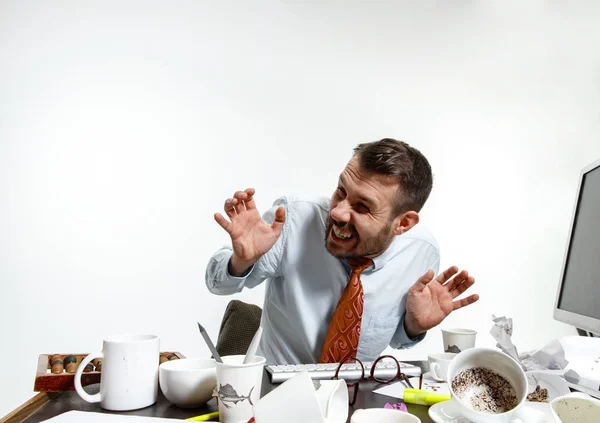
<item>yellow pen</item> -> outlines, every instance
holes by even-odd
[[[219,416],[219,412],[217,411],[206,414],[194,417],[187,418],[186,420],[189,421],[208,421],[212,419],[220,417]]]
[[[431,392],[429,391],[417,389],[408,388],[404,390],[403,401],[407,403],[430,406],[439,402],[451,400],[451,396],[450,395]]]

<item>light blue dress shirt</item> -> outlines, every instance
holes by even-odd
[[[228,273],[228,263],[233,250],[228,245],[217,251],[209,261],[206,272],[206,285],[213,294],[227,295],[239,292],[245,287],[252,288],[266,281],[266,291],[261,323],[263,333],[258,353],[266,358],[268,364],[306,364],[319,362],[328,327],[338,301],[349,279],[350,268],[346,261],[332,256],[325,248],[325,233],[330,201],[322,197],[314,198],[283,197],[275,201],[274,207],[264,214],[263,220],[271,225],[277,208],[282,205],[286,210],[286,220],[281,234],[274,246],[252,266],[243,277],[234,277]],[[364,293],[364,307],[357,355],[360,360],[374,361],[389,344],[394,348],[408,348],[424,338],[424,334],[413,340],[409,339],[404,329],[403,320],[408,289],[430,268],[438,273],[440,260],[438,244],[430,232],[420,223],[409,231],[395,238],[386,251],[374,259],[374,265],[364,271],[361,277]]]

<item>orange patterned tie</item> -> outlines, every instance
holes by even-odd
[[[364,294],[360,278],[362,272],[374,263],[371,259],[363,257],[347,259],[352,269],[349,281],[340,298],[333,316],[329,327],[320,361],[322,363],[341,363],[348,359],[356,356],[360,333],[364,301]]]

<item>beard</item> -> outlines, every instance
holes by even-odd
[[[379,255],[385,251],[395,236],[392,229],[392,220],[389,220],[383,228],[374,236],[365,239],[361,239],[354,226],[346,223],[340,224],[329,216],[328,217],[325,236],[325,245],[328,252],[335,257],[342,258],[365,257],[374,257]],[[334,225],[339,228],[347,229],[352,233],[352,237],[355,241],[354,245],[348,249],[339,248],[335,248],[328,243],[329,237]]]

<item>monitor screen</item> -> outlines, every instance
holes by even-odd
[[[590,332],[600,333],[600,161],[585,168],[581,175],[580,183],[571,225],[569,239],[564,260],[560,286],[558,291],[554,317],[558,320],[563,321]]]

